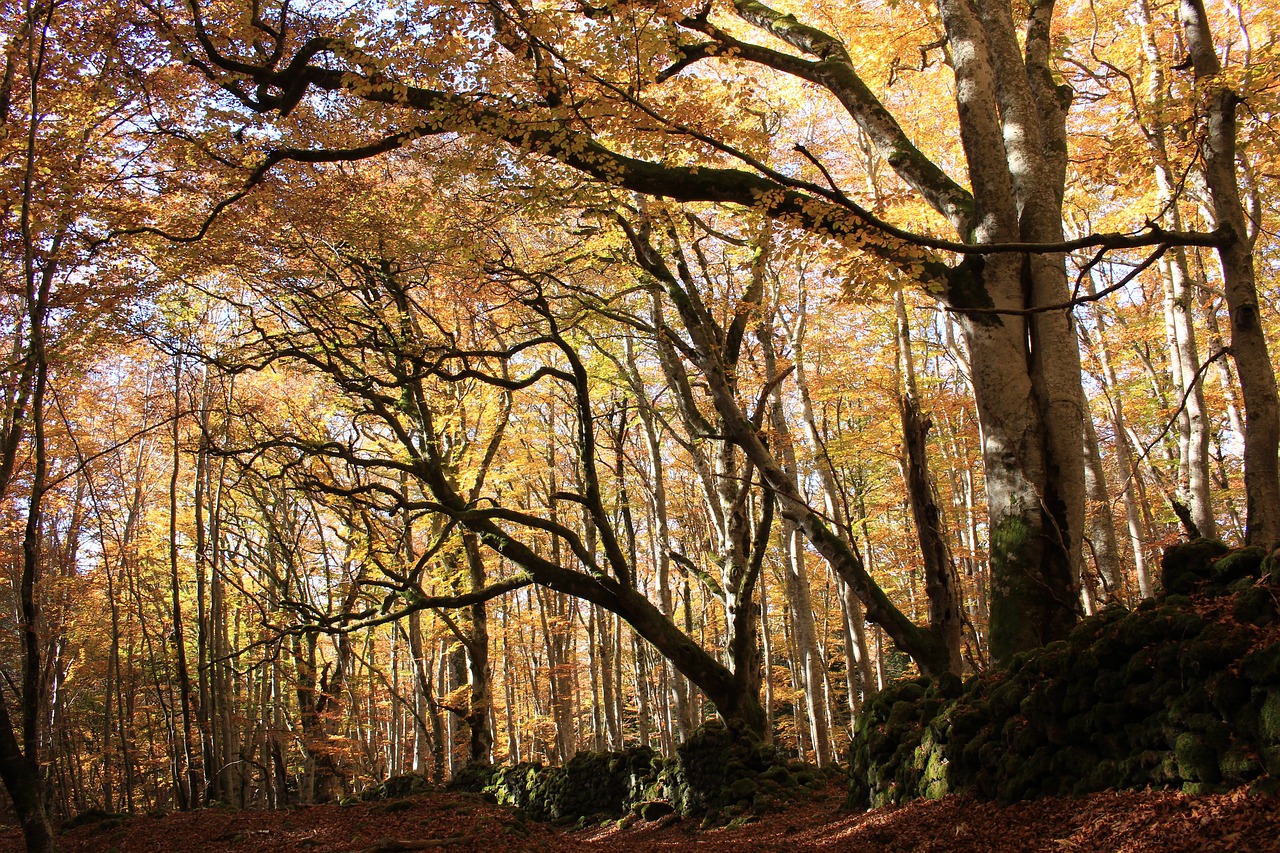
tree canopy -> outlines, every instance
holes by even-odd
[[[0,378],[0,505],[9,536],[5,675],[0,770],[34,850],[51,848],[49,814],[93,803],[336,798],[360,775],[538,755],[566,762],[580,744],[674,743],[710,713],[828,763],[866,698],[896,673],[969,674],[1064,637],[1082,614],[1151,596],[1157,548],[1185,535],[1271,548],[1280,538],[1280,408],[1267,339],[1275,327],[1277,10],[1263,7],[980,0],[880,4],[415,2],[334,4],[144,0],[106,8],[28,0],[6,6],[0,108],[7,360]]]

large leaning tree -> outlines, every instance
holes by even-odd
[[[718,583],[685,555],[676,554],[723,602],[730,654],[723,659],[676,619],[669,592],[652,601],[641,576],[637,534],[624,493],[619,413],[637,405],[593,374],[592,316],[566,291],[565,283],[593,273],[585,263],[517,262],[519,250],[502,251],[507,263],[479,264],[457,256],[464,238],[432,218],[403,216],[398,236],[381,212],[366,209],[397,195],[372,193],[359,203],[335,203],[311,230],[276,220],[280,232],[243,247],[234,265],[213,277],[216,296],[236,319],[235,347],[202,356],[235,373],[282,365],[323,378],[342,403],[317,423],[247,428],[216,448],[218,454],[262,463],[275,458],[301,491],[356,510],[369,537],[383,523],[409,537],[415,519],[424,532],[409,561],[393,548],[349,580],[346,598],[336,607],[319,607],[296,595],[283,603],[298,617],[283,633],[312,636],[325,631],[339,636],[436,608],[470,608],[473,630],[484,623],[484,602],[529,585],[573,597],[619,616],[705,695],[723,719],[763,737],[756,587],[775,518],[752,458],[728,439],[714,441],[705,490],[717,521],[711,560],[723,569]],[[487,673],[473,679],[468,722],[472,733],[487,731]],[[487,657],[487,638],[469,637],[468,657]],[[744,331],[720,347],[734,363]],[[471,760],[487,760],[488,743],[471,747]],[[697,424],[671,428],[687,434],[708,421],[692,412]],[[235,274],[256,288],[226,288]],[[546,424],[538,424],[542,408],[560,411]],[[530,432],[541,433],[539,450],[529,450]],[[506,568],[486,567],[482,549]],[[680,443],[694,447],[698,437],[689,433]],[[523,473],[499,475],[504,463]]]
[[[558,4],[508,2],[364,3],[297,10],[288,3],[179,1],[150,6],[154,19],[188,65],[213,85],[198,130],[224,126],[218,157],[245,165],[251,187],[278,163],[355,160],[414,146],[422,137],[463,137],[512,150],[511,170],[538,187],[552,185],[564,168],[641,195],[749,208],[874,261],[887,276],[933,292],[963,328],[981,428],[989,510],[991,651],[997,662],[1063,635],[1075,621],[1084,506],[1080,361],[1070,308],[1078,288],[1067,274],[1066,252],[1091,250],[1095,266],[1114,250],[1145,250],[1129,281],[1173,244],[1213,246],[1222,257],[1235,356],[1247,411],[1248,541],[1266,545],[1280,537],[1277,392],[1258,318],[1251,257],[1234,175],[1236,95],[1222,78],[1202,0],[1183,1],[1179,16],[1202,98],[1202,155],[1217,226],[1210,234],[1173,234],[1155,227],[1064,240],[1063,201],[1069,164],[1068,114],[1073,94],[1055,68],[1055,4],[1050,0],[942,0],[930,8],[901,8],[950,66],[953,111],[948,122],[960,148],[929,155],[859,70],[876,46],[855,41],[848,8],[817,3],[789,12],[753,0]],[[776,147],[758,128],[772,119],[754,103],[769,87],[798,85],[804,94],[793,109],[856,124],[858,137],[953,238],[914,233],[882,220],[852,197],[840,165],[852,152]]]

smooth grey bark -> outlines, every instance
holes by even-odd
[[[1241,443],[1245,434],[1244,422],[1238,404],[1238,385],[1229,359],[1217,359],[1214,364],[1228,419],[1231,429]],[[1201,302],[1201,306],[1207,331],[1206,342],[1211,352],[1216,352],[1224,348],[1223,341],[1218,315],[1218,300],[1215,296],[1206,294]],[[1198,280],[1205,280],[1202,264]]]
[[[797,686],[803,691],[807,723],[814,752],[814,761],[819,766],[827,766],[833,759],[827,703],[825,699],[826,668],[818,645],[810,585],[805,566],[805,554],[801,532],[793,520],[784,518],[780,531],[784,581],[798,656],[797,671],[800,676]],[[770,419],[782,465],[795,477],[801,476],[789,425],[785,414],[771,323],[765,321],[757,333],[764,352],[766,381],[773,385]],[[758,261],[763,264],[763,250]]]
[[[1148,535],[1142,512],[1146,496],[1139,494],[1142,483],[1137,460],[1133,458],[1124,411],[1124,400],[1111,361],[1106,341],[1106,324],[1101,314],[1094,314],[1098,337],[1091,347],[1099,364],[1112,432],[1117,465],[1122,479],[1121,491],[1125,512],[1128,536],[1134,562],[1140,597],[1149,598],[1155,593],[1146,559],[1146,546]],[[1091,343],[1088,333],[1081,331],[1087,347]],[[1086,292],[1093,293],[1092,283],[1086,282]]]
[[[1201,91],[1206,120],[1203,148],[1204,176],[1217,226],[1226,233],[1227,243],[1218,249],[1231,325],[1231,353],[1237,368],[1245,410],[1244,460],[1247,507],[1247,543],[1270,548],[1280,537],[1280,408],[1274,371],[1260,317],[1250,230],[1239,188],[1236,166],[1238,154],[1236,111],[1241,99],[1222,75],[1222,66],[1213,43],[1209,21],[1202,0],[1180,0],[1179,11],[1195,78]]]
[[[1098,580],[1098,588],[1091,594],[1098,608],[1104,607],[1109,603],[1123,600],[1123,577],[1120,564],[1115,519],[1097,434],[1091,415],[1084,419],[1086,462],[1085,476],[1089,505],[1090,524],[1087,530],[1091,553],[1087,559],[1093,561]],[[1082,583],[1082,590],[1091,585]]]
[[[655,570],[659,608],[664,617],[674,622],[677,616],[671,581],[671,535],[668,514],[664,452],[660,438],[658,418],[652,402],[647,395],[637,362],[636,342],[630,333],[625,339],[623,372],[636,400],[637,413],[642,427],[648,463],[649,504],[654,533],[648,539],[651,560]],[[662,670],[669,689],[663,691],[670,723],[663,729],[669,742],[674,734],[680,741],[687,739],[694,729],[692,702],[689,682],[680,673],[668,670],[670,662],[663,660]],[[694,463],[699,466],[700,479],[704,484],[709,480],[704,459],[695,456]],[[655,301],[650,306],[650,318],[661,317],[661,305]]]
[[[817,766],[825,766],[833,760],[828,703],[826,697],[828,672],[819,646],[802,534],[794,521],[784,517],[780,531],[783,577],[796,651],[796,686],[803,691],[807,729]],[[778,299],[776,294],[769,295],[766,283],[773,237],[767,223],[757,235],[752,246],[751,286],[742,302],[762,305],[756,336],[763,354],[765,383],[771,390],[768,405],[776,452],[784,469],[800,484],[801,471],[798,463],[792,432],[786,416],[778,354],[775,342]]]
[[[1195,525],[1202,535],[1212,538],[1217,536],[1210,489],[1209,459],[1210,423],[1202,385],[1198,378],[1200,363],[1194,323],[1193,281],[1185,247],[1174,246],[1161,259],[1159,264],[1165,289],[1164,307],[1169,334],[1170,368],[1178,398],[1187,400],[1179,413],[1179,489],[1189,507]],[[1152,158],[1158,190],[1156,217],[1168,228],[1179,231],[1183,225],[1178,200],[1177,181],[1171,169],[1165,128],[1161,118],[1166,102],[1166,86],[1162,59],[1152,23],[1149,2],[1142,0],[1135,6],[1142,30],[1144,52],[1147,60],[1147,89],[1148,109],[1155,119],[1149,122],[1140,119]]]
[[[690,442],[689,449],[705,495],[715,535],[713,543],[721,574],[718,594],[725,609],[729,658],[737,691],[758,704],[762,678],[762,662],[758,652],[759,608],[756,586],[772,520],[773,500],[766,500],[757,513],[752,511],[750,498],[755,488],[753,463],[732,438],[721,411],[717,411],[709,418],[699,410],[687,375],[672,342],[660,336],[656,342],[666,382],[674,392],[685,429],[690,436],[709,437]],[[730,321],[718,336],[714,356],[720,364],[726,381],[725,394],[737,398],[735,380],[748,323],[763,299],[763,281],[757,274],[738,299]],[[663,309],[655,294],[652,311],[656,328],[664,328]],[[689,292],[689,301],[702,307],[699,293]],[[677,264],[686,269],[689,260],[677,254]]]
[[[973,294],[953,285],[949,295],[965,334],[977,407],[983,430],[990,524],[991,572],[990,646],[993,659],[1003,664],[1014,653],[1064,636],[1076,620],[1076,592],[1084,507],[1083,461],[1079,353],[1070,312],[1042,312],[1026,318],[965,309],[1015,309],[1063,303],[1070,298],[1061,254],[1023,256],[993,255],[974,271]],[[1024,240],[1062,241],[1061,207],[1066,153],[1064,99],[1050,75],[1049,44],[1053,2],[1032,3],[1027,12],[1024,53],[1016,36],[1011,6],[998,0],[980,0],[973,7],[963,0],[940,0],[939,9],[953,53],[960,132],[973,191],[974,214],[967,238],[976,243]]]
[[[467,608],[468,633],[466,639],[467,664],[469,695],[465,718],[468,735],[468,758],[469,762],[490,763],[493,743],[493,735],[490,719],[492,703],[492,677],[490,661],[488,603],[480,601]],[[483,590],[487,582],[484,558],[476,536],[467,532],[462,538],[471,592]]]
[[[963,593],[936,497],[936,487],[929,466],[925,441],[933,423],[920,412],[908,317],[902,293],[898,291],[894,295],[898,371],[900,387],[898,399],[903,451],[900,465],[924,566],[924,581],[931,629],[940,635],[948,653],[951,672],[958,674],[962,671]]]

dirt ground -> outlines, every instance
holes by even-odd
[[[60,838],[61,850],[99,853],[141,851],[273,851],[277,853],[361,853],[368,851],[446,850],[497,853],[504,851],[564,851],[568,853],[607,853],[692,850],[775,851],[1057,851],[1280,851],[1280,797],[1252,796],[1244,792],[1193,797],[1167,791],[1102,793],[1079,799],[1045,799],[1002,808],[961,796],[862,813],[841,811],[842,791],[835,786],[736,828],[700,830],[698,822],[669,817],[653,822],[613,822],[581,829],[558,828],[528,820],[515,810],[490,804],[477,795],[435,794],[382,803],[298,808],[274,812],[241,812],[219,809],[108,819],[66,831]],[[11,828],[0,831],[0,853],[20,853],[21,836]]]

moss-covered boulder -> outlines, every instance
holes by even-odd
[[[1199,539],[1191,542],[1176,545],[1167,549],[1162,557],[1161,568],[1161,580],[1165,591],[1169,593],[1184,594],[1211,577],[1214,563],[1224,557],[1230,550],[1223,543],[1212,539]]]
[[[563,767],[547,767],[533,762],[510,766],[470,765],[458,770],[448,789],[486,793],[499,803],[519,807],[535,819],[563,822],[620,817],[628,813],[656,815],[665,810],[656,803],[665,803],[682,816],[697,816],[715,823],[752,811],[759,811],[802,790],[826,783],[825,776],[801,765],[790,764],[778,751],[715,719],[703,725],[665,761],[646,747],[606,753],[580,752]]]
[[[432,784],[424,774],[416,773],[409,773],[391,777],[366,789],[361,793],[359,799],[366,801],[391,800],[439,791],[438,786]]]
[[[775,789],[782,783],[799,784],[795,777],[788,778],[786,763],[772,748],[718,720],[712,720],[700,727],[676,751],[675,756],[666,763],[662,779],[665,797],[675,805],[682,815],[703,815],[720,812],[733,807],[744,810],[752,807],[767,773]]]
[[[98,833],[115,829],[131,819],[132,815],[121,813],[112,813],[96,807],[82,812],[63,822],[58,828],[58,833],[64,833],[84,827],[92,827],[91,832]]]
[[[646,799],[645,794],[661,764],[653,751],[647,748],[639,748],[620,752],[580,752],[547,784],[545,815],[551,819],[614,818],[622,816],[634,804]]]
[[[1177,787],[1199,792],[1260,781],[1264,774],[1280,775],[1280,636],[1275,623],[1274,589],[1266,584],[1262,549],[1229,550],[1217,542],[1202,540],[1170,549],[1164,560],[1164,581],[1174,593],[1130,612],[1117,606],[1083,620],[1068,637],[1034,653],[1015,656],[1007,670],[971,678],[958,689],[920,678],[890,687],[865,707],[851,748],[849,805],[860,809],[962,791],[1005,802],[1045,795],[1081,794],[1110,788]]]

